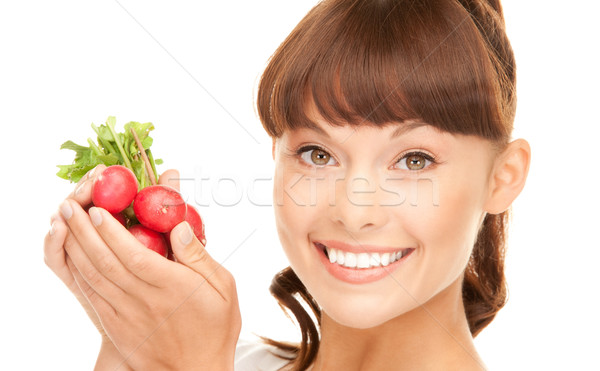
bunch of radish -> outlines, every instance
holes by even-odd
[[[149,148],[152,142],[148,132],[154,128],[151,123],[142,124],[135,122],[126,123],[124,133],[118,133],[114,130],[115,118],[110,116],[106,124],[99,127],[92,125],[98,136],[97,144],[88,138],[89,147],[80,146],[70,141],[65,142],[61,147],[76,151],[75,162],[70,165],[59,165],[60,170],[58,176],[76,182],[89,170],[99,164],[104,164],[108,166],[94,181],[92,188],[92,205],[107,210],[143,244],[150,249],[172,260],[169,235],[172,229],[184,220],[188,222],[197,238],[206,245],[204,225],[200,215],[194,207],[186,203],[179,192],[170,186],[156,184],[157,175],[155,165],[161,160],[154,160]]]

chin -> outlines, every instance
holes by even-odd
[[[343,305],[329,305],[322,306],[322,311],[330,318],[337,323],[344,326],[357,329],[367,329],[379,326],[414,309],[414,305],[400,304],[392,304],[372,303],[372,305],[367,305],[363,302],[354,303],[348,302]]]
[[[361,314],[354,314],[348,311],[341,313],[332,313],[326,312],[327,316],[329,316],[332,320],[341,325],[346,327],[358,329],[368,329],[379,326],[392,319],[396,316],[368,316]]]

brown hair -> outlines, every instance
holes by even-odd
[[[506,35],[500,0],[324,0],[311,10],[274,53],[260,81],[257,99],[258,112],[265,130],[273,137],[280,137],[285,130],[316,125],[310,118],[310,106],[314,106],[321,117],[333,125],[383,125],[411,120],[423,121],[446,132],[478,136],[489,140],[501,148],[509,142],[516,107],[514,55]],[[471,332],[474,337],[490,322],[506,302],[507,292],[504,275],[504,255],[508,215],[507,211],[497,215],[487,215],[480,229],[470,261],[465,271],[463,286],[463,300]],[[275,275],[270,290],[285,311],[287,307],[296,318],[302,332],[302,341],[300,346],[264,339],[269,343],[294,353],[294,366],[298,371],[307,368],[316,356],[319,344],[318,328],[297,299],[298,295],[306,302],[320,324],[320,309],[293,271],[289,267]]]

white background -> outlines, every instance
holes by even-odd
[[[0,326],[0,370],[78,370],[93,368],[100,338],[71,294],[43,263],[42,240],[49,227],[49,218],[72,186],[55,176],[55,165],[70,163],[73,153],[57,149],[67,138],[82,143],[93,134],[89,123],[102,124],[109,114],[117,117],[118,127],[130,120],[155,123],[153,152],[167,161],[158,170],[177,167],[184,177],[234,178],[241,187],[235,191],[232,182],[204,183],[212,193],[199,195],[199,182],[184,182],[183,193],[210,205],[199,209],[206,222],[210,253],[236,275],[243,319],[242,337],[253,339],[253,333],[297,341],[294,325],[285,317],[267,291],[272,275],[287,264],[276,235],[271,207],[251,203],[271,204],[271,182],[251,180],[272,177],[271,141],[261,128],[253,107],[255,86],[269,55],[317,0],[192,2],[188,1],[56,1],[1,2],[0,9],[0,158],[3,163],[0,223],[2,239]],[[596,1],[536,1],[504,0],[505,17],[518,64],[518,108],[515,136],[528,138],[534,152],[527,186],[515,204],[506,271],[510,286],[509,303],[475,341],[482,356],[492,370],[530,370],[599,369],[598,270],[600,244],[597,235],[600,186],[598,144],[599,107],[598,6]]]

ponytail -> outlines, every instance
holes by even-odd
[[[263,337],[262,338],[265,343],[272,345],[293,355],[294,363],[294,371],[299,371],[304,370],[310,366],[314,360],[317,354],[320,342],[318,330],[309,314],[306,311],[296,296],[299,295],[308,305],[315,316],[320,327],[321,321],[321,312],[319,307],[315,300],[311,297],[306,288],[291,268],[287,267],[275,275],[270,286],[270,292],[278,301],[280,306],[289,318],[286,308],[293,314],[301,330],[302,338],[300,345],[277,341]]]
[[[505,305],[507,298],[507,288],[504,273],[505,250],[507,235],[507,227],[509,219],[509,210],[499,214],[488,214],[485,218],[477,239],[464,275],[462,293],[466,316],[469,324],[471,334],[474,337],[493,320],[498,311]]]

